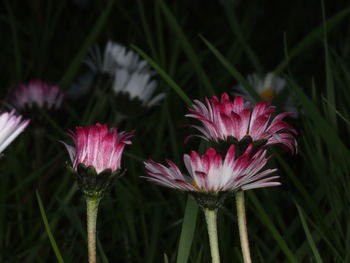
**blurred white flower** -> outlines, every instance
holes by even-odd
[[[160,100],[164,98],[164,92],[153,97],[153,94],[157,87],[157,82],[152,78],[155,74],[146,61],[140,58],[138,54],[122,45],[111,41],[108,41],[103,54],[95,47],[91,52],[91,57],[84,63],[96,74],[106,74],[112,78],[112,89],[116,95],[127,95],[126,97],[122,96],[124,101],[127,98],[134,101],[139,101],[142,107],[151,107],[157,104]]]
[[[157,86],[157,82],[151,79],[153,74],[149,73],[131,72],[124,68],[122,69],[117,69],[115,73],[115,77],[113,85],[113,91],[117,94],[121,93],[128,94],[131,100],[136,99],[141,100],[142,106],[151,107],[157,104],[160,100],[164,98],[164,93],[159,94],[152,98],[152,96]]]
[[[263,77],[258,76],[257,74],[253,73],[247,76],[247,81],[251,86],[263,100],[271,100],[277,97],[281,96],[284,102],[283,105],[283,111],[293,112],[297,117],[298,111],[295,105],[292,97],[288,94],[286,81],[272,72],[270,72]],[[237,85],[233,88],[235,89],[234,95],[241,95],[247,100],[253,102],[257,102],[246,89],[241,85]]]
[[[96,47],[91,50],[89,59],[84,62],[93,72],[100,73],[106,73],[113,76],[118,68],[125,69],[134,72],[147,72],[151,70],[147,62],[141,59],[139,55],[133,51],[128,49],[120,44],[108,40],[106,47],[105,46],[103,57],[100,50]]]

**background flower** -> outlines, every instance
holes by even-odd
[[[15,111],[15,110],[10,111],[12,112],[4,112],[0,113],[0,153],[2,153],[5,148],[27,127],[30,121],[28,120],[22,120],[22,116],[16,116]]]
[[[151,107],[157,104],[160,100],[164,98],[164,94],[159,94],[153,98],[152,96],[157,86],[156,80],[151,80],[152,76],[148,73],[130,72],[126,69],[117,69],[115,73],[115,79],[113,85],[113,91],[117,94],[127,94],[130,100],[139,100],[143,107]]]
[[[11,104],[16,108],[20,110],[31,109],[35,106],[41,108],[45,108],[49,110],[56,110],[60,108],[62,104],[63,98],[63,93],[60,89],[58,85],[52,85],[42,81],[43,80],[35,79],[26,84],[21,84],[17,85],[15,89],[11,95]]]
[[[80,77],[69,92],[72,97],[78,97],[77,93],[84,94],[88,91],[87,87],[94,85],[101,85],[103,89],[106,84],[108,89],[111,88],[116,96],[115,105],[119,111],[126,115],[135,115],[135,112],[141,113],[146,108],[154,106],[165,97],[163,93],[153,96],[158,84],[154,78],[155,72],[151,70],[150,65],[135,52],[120,44],[112,41],[108,41],[102,55],[100,50],[96,47],[91,50],[90,54],[90,58],[84,61],[91,71],[90,74],[95,76],[91,78],[88,73]],[[103,79],[102,82],[94,79],[99,78]],[[132,114],[130,109],[136,109]]]
[[[274,72],[269,72],[264,76],[260,77],[258,74],[254,73],[247,75],[247,81],[254,90],[255,90],[262,100],[271,100],[277,97],[282,101],[282,106],[283,110],[295,113],[291,116],[298,117],[298,111],[295,105],[294,101],[287,88],[287,84],[286,80],[278,76]],[[239,84],[234,87],[234,95],[241,95],[247,100],[253,102],[257,102],[251,95],[244,87],[244,86]]]

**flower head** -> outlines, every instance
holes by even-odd
[[[269,73],[262,77],[254,73],[247,76],[247,80],[250,85],[256,92],[262,100],[271,100],[276,97],[280,97],[283,102],[283,109],[290,112],[293,112],[296,117],[298,112],[294,104],[293,99],[290,95],[286,93],[287,92],[287,85],[286,80],[280,77],[272,72]],[[255,100],[245,88],[241,84],[234,87],[237,95],[242,95],[245,99],[255,103]]]
[[[254,142],[260,142],[264,145],[278,144],[288,149],[294,153],[296,149],[296,143],[294,135],[298,132],[290,125],[282,120],[293,113],[287,112],[278,114],[274,117],[271,116],[276,110],[275,106],[270,106],[268,102],[264,101],[257,103],[254,107],[250,107],[248,103],[244,103],[243,97],[237,95],[232,101],[225,92],[220,100],[215,96],[209,99],[205,99],[205,104],[198,100],[194,101],[193,109],[185,116],[197,119],[201,122],[202,126],[191,125],[202,133],[201,137],[215,143],[220,143],[233,140],[237,142],[244,140],[248,138]]]
[[[30,121],[28,120],[22,120],[22,116],[16,116],[15,114],[15,110],[10,111],[12,112],[4,112],[0,113],[0,153],[2,153],[5,148],[27,127]]]
[[[280,185],[279,182],[270,182],[279,176],[264,178],[278,169],[269,169],[261,171],[268,161],[266,157],[266,150],[260,150],[251,157],[252,147],[250,146],[242,156],[235,158],[235,145],[231,145],[224,159],[214,148],[209,148],[203,156],[199,156],[197,152],[192,151],[190,155],[184,154],[184,162],[188,172],[189,176],[182,174],[178,167],[171,160],[165,160],[170,167],[166,167],[152,160],[145,162],[145,166],[149,175],[146,179],[157,184],[184,191],[212,193],[240,190],[246,190],[256,188],[275,186]]]
[[[125,145],[131,144],[130,138],[133,136],[133,132],[117,132],[116,128],[108,129],[107,125],[98,123],[94,125],[86,127],[76,127],[75,132],[68,133],[75,143],[75,147],[65,144],[67,150],[70,156],[72,163],[71,169],[77,178],[78,184],[84,195],[88,197],[101,198],[111,184],[116,175],[119,171],[121,166],[121,161],[122,155]]]
[[[56,110],[60,108],[63,100],[63,92],[59,89],[58,85],[51,85],[37,79],[35,79],[30,81],[27,85],[25,84],[19,84],[15,89],[11,96],[11,100],[14,107],[20,110],[27,109],[33,109],[34,105],[40,108],[45,108],[49,110]]]
[[[68,133],[75,143],[75,147],[65,144],[71,159],[73,168],[77,169],[78,165],[82,164],[87,167],[91,166],[95,168],[96,172],[99,173],[107,169],[110,169],[112,173],[116,172],[120,167],[122,154],[125,146],[126,145],[131,143],[130,139],[134,133],[130,132],[117,132],[117,128],[108,129],[106,124],[98,123],[94,125],[86,127],[76,127],[75,132]]]
[[[145,177],[147,180],[160,185],[192,193],[196,196],[217,196],[222,193],[239,190],[245,190],[257,188],[268,187],[280,185],[280,183],[272,181],[279,176],[265,177],[277,170],[273,169],[262,170],[268,160],[266,157],[266,150],[261,149],[252,156],[252,144],[248,148],[238,159],[235,154],[235,145],[231,145],[223,158],[214,148],[209,148],[203,156],[199,156],[197,152],[192,151],[190,155],[184,154],[184,162],[189,175],[184,175],[172,161],[166,160],[168,167],[150,160],[144,163],[149,176]],[[201,198],[200,204],[204,199],[206,203],[208,198]]]

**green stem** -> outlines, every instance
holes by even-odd
[[[246,219],[246,215],[244,197],[244,191],[240,191],[235,194],[236,198],[237,213],[239,230],[241,246],[243,258],[243,262],[246,263],[250,263],[252,262],[250,253],[248,236]]]
[[[218,243],[217,226],[217,209],[212,210],[205,208],[204,211],[207,224],[208,233],[209,237],[211,253],[212,261],[212,263],[220,263],[220,259]]]
[[[98,207],[100,200],[100,198],[96,198],[88,197],[86,198],[87,212],[87,229],[88,249],[88,253],[89,263],[96,263],[96,227],[97,217]]]

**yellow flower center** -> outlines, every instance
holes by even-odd
[[[274,91],[272,89],[268,89],[264,91],[260,94],[260,97],[264,100],[273,98],[274,94]]]
[[[191,184],[198,190],[201,190],[195,181],[196,180],[192,180]]]

